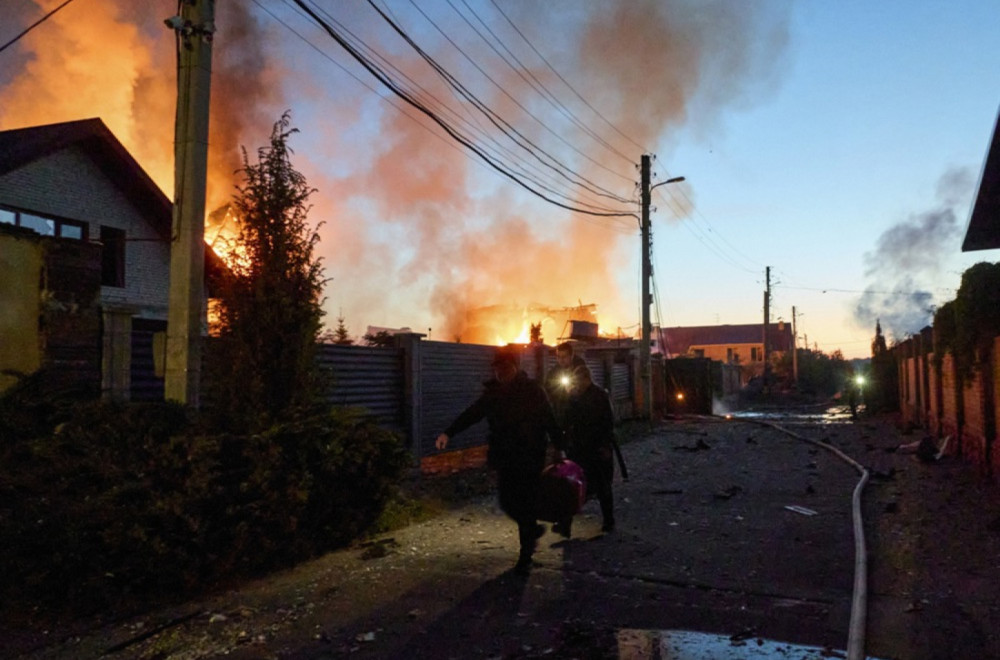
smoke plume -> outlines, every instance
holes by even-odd
[[[965,168],[956,168],[943,173],[936,188],[937,205],[933,209],[912,215],[886,230],[879,238],[873,251],[865,254],[865,276],[870,283],[856,305],[854,318],[863,327],[874,328],[876,320],[880,320],[886,336],[899,341],[931,324],[936,304],[945,301],[946,297],[934,284],[940,277],[947,258],[959,251],[961,232],[955,209],[956,205],[968,199],[974,184],[971,172]]]
[[[603,330],[632,325],[637,316],[638,276],[631,265],[639,248],[636,222],[577,216],[527,195],[474,159],[427,122],[403,114],[338,72],[330,59],[347,64],[369,85],[384,91],[312,26],[286,10],[284,17],[331,57],[322,57],[252,3],[217,2],[209,160],[208,212],[231,199],[242,145],[251,153],[266,142],[272,124],[286,108],[303,134],[292,139],[293,163],[317,190],[311,217],[322,224],[320,249],[330,280],[326,293],[328,309],[342,312],[353,335],[363,334],[366,325],[434,328],[433,339],[462,336],[469,310],[483,306],[540,304],[551,308],[596,303]],[[503,91],[488,83],[406,3],[392,6],[393,15],[441,62],[473,87],[480,97],[574,169],[623,197],[634,198],[641,153],[658,150],[660,168],[670,169],[669,150],[676,129],[686,125],[702,136],[722,130],[724,111],[750,105],[772,89],[780,76],[786,44],[788,6],[784,3],[737,3],[719,0],[623,0],[597,3],[505,1],[504,10],[559,73],[553,73],[489,3],[476,4],[477,10],[529,70],[620,154],[601,148],[530,92],[520,74],[507,69],[442,3],[426,13],[456,22],[442,32],[461,40]],[[0,77],[0,129],[100,116],[161,187],[172,197],[176,54],[174,35],[161,21],[176,10],[174,3],[89,0],[67,6],[3,54],[7,68]],[[401,68],[421,77],[429,92],[446,94],[411,50],[388,38],[384,27],[364,3],[330,9]],[[14,22],[23,26],[56,6],[59,0],[36,0]],[[523,122],[523,110],[505,93],[524,101],[541,123]],[[548,128],[563,134],[582,154],[554,142]],[[569,82],[594,110],[579,101],[564,82]]]

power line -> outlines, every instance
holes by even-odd
[[[0,53],[18,41],[32,30],[47,20],[57,12],[72,2],[74,0],[65,0],[62,4],[51,10],[12,39],[0,47]]]
[[[277,15],[259,0],[253,0],[257,5],[277,22],[292,33],[318,53],[356,81],[426,131],[479,166],[486,165],[481,159],[475,158],[467,151],[460,148],[455,142],[436,132],[401,105],[395,101],[393,96],[388,96],[374,88],[340,63]],[[621,224],[625,218],[592,218],[582,215],[579,219],[616,232],[632,234],[634,230]],[[405,74],[386,61],[386,64],[406,78]],[[497,143],[497,148],[510,155],[510,151]],[[372,55],[384,60],[376,51],[368,48]],[[296,7],[292,6],[293,10],[304,16],[302,12]],[[286,0],[286,4],[291,5],[291,0]],[[455,115],[458,120],[462,121],[461,117]],[[357,37],[344,28],[352,36]],[[361,46],[367,48],[362,41]],[[421,89],[419,85],[412,83],[417,87]],[[445,106],[445,110],[451,110]]]
[[[495,0],[490,0],[491,3],[525,42],[545,64],[573,94],[603,121],[617,133],[639,149],[644,153],[649,153],[651,150],[645,148],[620,130],[584,98],[552,65],[513,22],[498,4]]]
[[[505,166],[534,182],[538,187],[562,199],[569,201],[576,200],[577,205],[593,211],[603,211],[612,210],[598,204],[585,202],[579,196],[560,192],[542,182],[540,178],[553,182],[554,178],[550,172],[540,170],[529,161],[519,158],[509,149],[488,134],[478,121],[475,115],[470,115],[475,125],[451,108],[368,45],[348,28],[334,18],[326,11],[318,9],[325,17],[341,31],[353,39],[352,45],[366,53],[394,72],[398,78],[405,79],[410,85],[410,93],[424,105],[429,107],[432,100],[442,111],[492,145],[493,149],[485,146],[481,147],[497,160],[503,160],[496,152],[502,152],[509,160]],[[356,76],[327,55],[306,39],[310,45],[343,70],[360,82]],[[620,225],[621,220],[613,218],[608,220]],[[300,39],[305,37],[292,30]],[[391,104],[402,111],[395,103]],[[301,16],[301,10],[295,9]],[[552,185],[563,183],[556,181]],[[623,225],[618,229],[626,229]],[[444,141],[442,136],[435,134]],[[367,89],[373,89],[366,84]],[[382,99],[387,98],[379,94]],[[425,128],[422,122],[417,121]]]
[[[476,154],[479,158],[493,169],[534,195],[558,207],[586,215],[602,217],[623,217],[634,216],[633,212],[598,212],[558,202],[521,179],[464,136],[435,112],[427,107],[402,88],[381,69],[362,54],[337,31],[302,0],[291,0],[297,5],[333,39],[371,74],[397,96],[439,125],[449,136]],[[387,20],[392,21],[376,7],[372,5]]]
[[[466,0],[460,0],[466,9],[473,15],[499,46],[503,48],[507,55],[500,53],[492,43],[460,12],[451,0],[447,0],[448,3],[501,59],[530,87],[543,98],[555,109],[600,145],[630,164],[634,164],[633,160],[602,138],[593,130],[585,124],[550,91],[521,61]],[[622,175],[574,148],[570,145],[579,154],[597,166],[612,174],[630,180]],[[515,61],[517,66],[511,63],[507,56]]]
[[[513,142],[541,163],[569,181],[595,194],[625,203],[629,201],[605,189],[561,163],[553,156],[533,142],[482,101],[424,50],[394,21],[371,0],[369,4],[412,49],[433,68],[443,80],[484,115],[492,124]],[[549,127],[535,117],[490,76],[470,57],[422,10],[414,5],[421,14],[482,74],[518,106],[547,130],[552,131]],[[567,172],[577,180],[571,179]]]

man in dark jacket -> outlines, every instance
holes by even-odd
[[[544,390],[519,369],[517,355],[509,349],[499,349],[493,363],[495,378],[486,382],[482,395],[456,418],[435,441],[438,450],[444,449],[451,437],[485,418],[489,427],[488,465],[497,471],[499,503],[503,511],[518,524],[520,552],[515,572],[526,575],[530,570],[532,553],[545,528],[537,523],[536,510],[540,475],[545,465],[548,436],[559,451],[563,448],[562,435]]]
[[[579,366],[574,371],[570,398],[567,410],[565,428],[569,445],[569,458],[582,467],[586,477],[588,496],[596,495],[599,501],[603,519],[603,532],[612,532],[615,527],[612,487],[614,471],[614,414],[608,393],[593,382],[589,367]],[[570,533],[570,521],[561,521],[555,530],[568,537]]]
[[[556,366],[548,373],[546,380],[546,389],[555,414],[560,426],[565,427],[566,413],[569,401],[574,369],[580,366],[586,366],[584,359],[575,354],[573,343],[564,342],[555,347]]]

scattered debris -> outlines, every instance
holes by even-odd
[[[700,437],[693,446],[685,445],[675,446],[673,449],[676,451],[681,451],[694,452],[704,450],[708,450],[712,447],[702,439]]]
[[[808,508],[797,505],[787,505],[783,508],[803,515],[810,516],[817,515],[816,511]]]
[[[390,554],[392,550],[400,546],[393,537],[365,543],[360,546],[363,548],[360,558],[366,560],[381,558]]]
[[[717,491],[713,494],[715,499],[727,500],[733,497],[733,496],[742,492],[743,488],[735,485],[723,490]]]
[[[756,628],[747,628],[730,636],[729,640],[733,642],[738,642],[747,640],[758,636],[758,632]]]
[[[896,473],[896,468],[891,466],[888,470],[872,469],[870,471],[870,479],[877,481],[885,481],[894,480]]]
[[[926,436],[918,441],[898,445],[895,449],[900,453],[916,454],[919,459],[924,462],[934,462],[940,459],[944,454],[951,437],[950,435],[944,438],[940,446],[936,445],[932,437]]]

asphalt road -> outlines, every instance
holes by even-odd
[[[136,619],[72,632],[49,631],[23,656],[43,660],[90,657],[179,659],[196,658],[560,658],[761,657],[769,639],[780,643],[773,657],[842,657],[847,644],[855,563],[850,499],[860,473],[829,451],[749,420],[670,420],[623,448],[632,479],[615,483],[618,531],[604,536],[596,500],[586,504],[568,541],[550,532],[541,538],[536,565],[528,579],[510,573],[518,551],[515,528],[487,497],[435,518],[214,597]],[[834,445],[872,470],[862,501],[869,563],[866,651],[871,657],[907,659],[1000,658],[997,624],[1000,608],[1000,491],[956,457],[928,465],[894,449],[922,436],[901,434],[889,418],[859,420],[820,416],[782,421],[797,434]],[[722,634],[722,645],[703,655],[665,655],[668,633],[662,631],[696,631]],[[792,654],[794,644],[821,649],[814,655]]]

